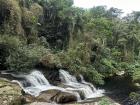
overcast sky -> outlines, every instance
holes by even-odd
[[[140,0],[74,0],[74,5],[80,7],[86,8],[90,8],[94,6],[105,5],[108,7],[114,7],[124,10],[122,11],[126,13],[124,14],[131,13],[133,11],[140,11]]]

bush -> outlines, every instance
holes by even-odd
[[[25,70],[25,71],[33,68],[36,64],[40,62],[40,59],[49,51],[46,48],[40,45],[34,44],[26,45],[25,41],[20,39],[20,37],[4,35],[1,35],[0,38],[0,44],[4,46],[5,45],[6,45],[5,49],[7,49],[5,53],[6,54],[8,54],[5,59],[6,59],[5,65],[6,64],[10,70],[16,70],[21,71]]]
[[[63,66],[70,69],[72,65],[77,65],[75,64],[80,65],[85,65],[90,63],[90,50],[86,44],[85,43],[82,43],[78,44],[76,48],[69,48],[67,52],[61,52],[56,55],[59,56],[61,60],[62,64],[62,66]],[[72,71],[76,71],[78,70],[74,70]]]
[[[24,44],[26,43],[22,41],[21,41],[19,37],[12,36],[6,35],[0,35],[0,65],[2,69],[6,69],[8,65],[7,66],[6,59],[12,52],[16,52],[19,46],[23,45]]]
[[[44,65],[43,66],[47,67],[48,68],[56,68],[54,67],[60,68],[61,67],[61,63],[59,58],[54,54],[50,52],[48,53],[42,58],[40,62]]]
[[[129,97],[132,101],[136,103],[140,103],[140,94],[135,92],[131,92],[129,96]]]
[[[88,65],[84,71],[84,68],[83,70],[81,66],[81,72],[82,70],[81,74],[87,79],[91,82],[94,83],[102,85],[104,84],[104,79],[103,81],[104,76],[99,73],[93,66],[89,65]]]
[[[2,23],[3,30],[2,31],[1,29],[2,33],[13,34],[17,34],[21,35],[22,33],[22,36],[24,32],[22,27],[21,24],[22,18],[21,20],[21,16],[22,12],[21,14],[21,9],[19,5],[18,0],[0,0],[0,14],[1,18],[0,23]]]
[[[10,71],[11,70],[13,70],[24,71],[22,70],[26,71],[31,69],[34,68],[35,65],[39,63],[41,58],[47,53],[47,48],[46,50],[43,46],[35,45],[24,45],[26,46],[21,46],[17,49],[16,53],[15,51],[11,53],[9,57],[7,58],[7,62],[9,66]]]
[[[11,49],[15,50],[20,46],[26,44],[26,41],[23,41],[23,38],[21,41],[21,37],[17,36],[4,35],[0,35],[0,44],[5,44]]]
[[[65,68],[66,68],[71,72],[76,75],[83,74],[81,75],[85,76],[88,81],[98,84],[102,84],[104,83],[103,78],[103,76],[99,73],[97,71],[92,65],[90,61],[90,50],[86,44],[85,43],[82,43],[78,44],[76,48],[71,48],[67,50],[69,51],[65,52],[60,52],[56,54],[59,58],[61,62],[62,67]]]
[[[136,82],[140,83],[140,68],[136,68],[134,72],[133,73],[132,77],[134,82]]]

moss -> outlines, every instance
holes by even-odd
[[[37,38],[38,31],[37,26],[40,16],[44,15],[43,14],[43,9],[39,4],[35,3],[33,3],[29,9],[24,7],[22,9],[22,23],[24,24],[22,24],[25,31],[25,32],[27,39],[28,43],[35,43],[39,41],[38,36]]]
[[[20,105],[21,99],[21,88],[16,84],[10,83],[10,81],[0,78],[0,105]]]
[[[44,65],[43,66],[50,68],[60,67],[61,65],[60,59],[54,54],[53,54],[50,52],[48,52],[41,60],[40,62]]]
[[[17,35],[22,34],[24,33],[21,23],[22,19],[21,21],[21,8],[20,8],[18,0],[0,0],[0,13],[3,17],[2,24],[1,24],[3,28],[3,31],[1,32],[5,33],[16,34],[14,35],[19,34]]]
[[[35,3],[33,3],[30,8],[30,10],[34,15],[36,18],[39,18],[39,16],[43,15],[43,9],[39,4]]]

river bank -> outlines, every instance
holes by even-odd
[[[0,78],[0,82],[1,98],[0,96],[1,101],[0,102],[2,102],[1,105],[25,105],[23,104],[32,105],[47,105],[52,104],[54,105],[54,103],[50,103],[49,99],[47,100],[48,96],[48,95],[52,97],[54,96],[51,94],[55,93],[54,94],[54,95],[59,93],[56,93],[58,92],[54,93],[55,91],[50,91],[50,93],[46,92],[48,93],[43,92],[43,93],[40,97],[41,99],[33,98],[32,96],[26,94],[25,96],[25,94],[19,85],[8,80],[4,78]],[[116,91],[112,91],[116,89],[112,88],[112,90],[106,88],[106,90],[105,96],[100,98],[96,98],[88,100],[84,100],[80,102],[76,103],[78,102],[71,103],[71,101],[69,105],[82,105],[80,104],[85,105],[100,105],[101,102],[104,103],[109,103],[107,102],[111,103],[108,105],[125,105],[120,101],[122,101],[119,96],[120,95],[122,96],[127,94],[122,93],[122,91],[118,94],[117,95]],[[56,99],[61,100],[63,100],[63,103],[65,99],[61,97],[70,98],[70,95],[67,95],[69,96],[63,94],[58,96],[60,97]],[[44,103],[44,100],[41,100],[45,98],[45,100],[46,100],[48,101]],[[110,94],[107,94],[106,93],[109,93],[110,90]],[[125,97],[124,97],[122,98],[127,98]],[[67,103],[66,103],[64,104],[69,104]],[[105,105],[103,104],[102,104],[101,105]],[[5,96],[6,94],[6,98]],[[117,97],[114,97],[115,96]]]

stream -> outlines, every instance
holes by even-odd
[[[61,81],[60,85],[61,84],[62,84],[66,87],[54,86],[51,84],[49,82],[45,77],[42,72],[38,70],[34,70],[28,74],[20,74],[22,73],[17,74],[10,72],[8,72],[4,71],[0,73],[5,75],[9,74],[14,77],[19,78],[15,80],[12,80],[12,82],[15,82],[19,84],[22,89],[23,89],[25,93],[29,94],[35,97],[39,96],[41,92],[46,91],[53,89],[55,89],[63,92],[67,92],[72,94],[76,96],[78,101],[80,102],[82,100],[81,96],[81,92],[84,99],[84,100],[88,99],[101,97],[105,95],[104,94],[105,91],[101,89],[97,89],[94,85],[90,83],[85,81],[83,76],[81,75],[80,74],[81,81],[79,82],[76,78],[76,77],[72,75],[68,72],[64,70],[60,69],[59,72],[59,77]]]

